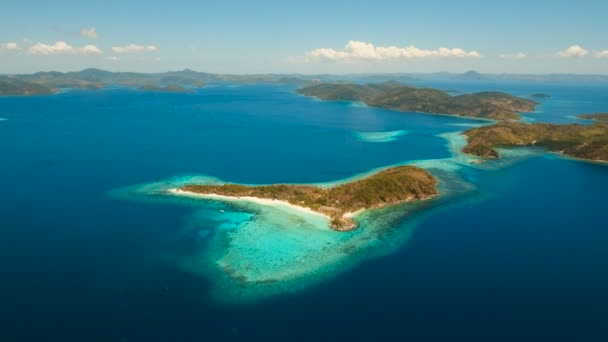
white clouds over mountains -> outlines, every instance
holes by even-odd
[[[528,57],[526,53],[520,52],[516,52],[518,53],[508,54],[500,54],[499,57],[503,59],[507,59],[520,60],[524,59]]]
[[[45,55],[68,54],[79,54],[89,56],[99,55],[103,53],[99,48],[94,45],[86,45],[82,47],[76,48],[70,45],[64,41],[58,41],[53,44],[45,44],[39,42],[31,46],[27,50],[28,54],[37,55]]]
[[[587,56],[591,54],[594,58],[608,58],[608,49],[604,50],[596,50],[590,53],[590,51],[579,45],[572,45],[566,49],[558,52],[558,56],[565,58],[582,58]]]
[[[476,59],[484,57],[481,53],[476,50],[472,50],[468,51],[461,48],[454,48],[422,49],[412,45],[403,47],[391,46],[376,46],[371,43],[360,41],[350,40],[343,49],[339,50],[331,48],[319,48],[308,51],[302,56],[289,58],[288,60],[293,63],[338,62],[348,63],[355,62],[377,62],[422,59],[457,58],[462,59],[467,58]],[[579,45],[573,45],[552,55],[564,58],[581,58],[592,56],[599,58],[608,58],[608,50],[597,50],[592,52]],[[514,53],[506,53],[497,55],[500,59],[511,60],[522,60],[527,59],[531,56],[524,52],[516,52]],[[547,55],[538,54],[537,58],[550,57]]]
[[[17,43],[11,42],[6,43],[0,44],[0,50],[5,50],[12,51],[19,50],[21,49],[19,45]]]
[[[458,58],[481,58],[482,56],[478,51],[469,51],[459,48],[440,48],[433,50],[421,49],[412,45],[404,47],[390,46],[375,46],[370,43],[352,40],[347,43],[343,50],[337,50],[330,48],[320,48],[307,52],[304,57],[292,58],[292,61],[309,62],[322,61],[345,62],[385,61],[430,58],[445,58],[449,57]]]
[[[573,45],[561,51],[559,51],[557,55],[564,58],[580,58],[584,57],[588,55],[589,51],[579,45]]]
[[[22,45],[12,42],[0,43],[0,52],[7,51],[13,51],[16,53],[24,53],[28,55],[67,55],[90,56],[98,56],[105,53],[98,46],[91,44],[87,44],[79,47],[73,46],[66,41],[60,40],[53,43],[47,43],[39,42],[35,43],[25,37]],[[158,51],[157,45],[142,45],[133,43],[125,46],[112,46],[111,51],[117,54],[123,54],[143,52],[153,52]],[[83,37],[94,40],[99,39],[99,34],[94,27],[80,29],[79,35]],[[114,55],[105,59],[118,62],[119,58]]]
[[[594,57],[599,58],[608,58],[608,50],[602,50],[600,51],[595,51],[593,54]]]
[[[157,46],[153,45],[147,45],[147,46],[135,44],[128,44],[130,45],[122,46],[113,46],[112,49],[113,52],[121,54],[128,53],[150,52],[153,52],[158,50]]]

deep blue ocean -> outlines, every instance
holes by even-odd
[[[514,341],[608,341],[608,166],[569,160],[553,155],[534,154],[509,165],[491,170],[468,168],[453,172],[473,186],[469,192],[401,219],[391,229],[416,226],[409,240],[385,255],[371,258],[303,290],[245,303],[225,303],[211,297],[212,279],[176,266],[174,257],[205,248],[205,236],[183,232],[194,208],[176,202],[119,200],[110,194],[113,190],[190,175],[207,175],[237,183],[312,183],[336,181],[377,168],[409,161],[448,158],[452,154],[440,134],[462,131],[477,120],[382,110],[345,102],[324,102],[294,94],[292,87],[262,85],[238,86],[221,85],[203,88],[192,94],[153,93],[124,89],[67,92],[51,96],[0,98],[0,135],[0,341],[284,341],[309,340]],[[521,96],[542,92],[553,96],[541,102],[537,113],[524,115],[527,121],[590,123],[573,117],[578,114],[608,110],[608,85],[588,84],[438,82],[425,84],[458,91],[503,90]],[[366,141],[357,133],[405,131],[392,141]],[[221,229],[208,222],[208,231]]]

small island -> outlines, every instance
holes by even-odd
[[[518,120],[520,112],[533,112],[537,103],[531,100],[517,97],[501,92],[483,92],[453,96],[444,91],[431,88],[418,88],[390,81],[385,83],[367,84],[339,83],[322,83],[301,88],[296,90],[301,94],[327,100],[362,101],[369,106],[404,111],[474,117],[495,120]]]
[[[608,161],[608,123],[598,123],[591,125],[569,124],[560,125],[556,124],[540,123],[529,124],[518,122],[503,122],[493,125],[471,129],[463,133],[468,139],[468,144],[464,147],[463,152],[474,155],[487,158],[500,158],[496,148],[507,147],[530,146],[542,147],[554,152],[559,152],[572,157],[595,161]]]
[[[579,115],[576,117],[583,119],[598,121],[603,122],[608,122],[608,113],[595,113],[593,114],[585,114]]]
[[[361,210],[378,208],[401,203],[432,198],[438,194],[436,189],[437,179],[424,169],[412,166],[399,166],[384,170],[363,179],[327,188],[310,185],[280,184],[272,185],[251,186],[235,184],[211,185],[200,185],[196,184],[186,185],[172,192],[203,195],[211,199],[217,199],[228,198],[277,200],[285,202],[291,205],[306,208],[328,217],[332,228],[339,231],[347,231],[355,229],[357,225],[352,216]]]
[[[543,93],[535,93],[530,96],[537,99],[546,99],[551,98],[551,95]]]

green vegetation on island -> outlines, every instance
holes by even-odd
[[[32,74],[20,75],[0,76],[0,95],[19,95],[52,94],[63,88],[76,89],[100,89],[110,86],[119,86],[135,88],[145,90],[168,92],[183,92],[191,88],[199,88],[210,83],[227,83],[250,84],[259,83],[301,85],[310,83],[311,79],[304,79],[299,77],[273,74],[245,75],[214,74],[189,70],[155,73],[113,72],[93,68],[75,72],[40,72]]]
[[[595,113],[593,114],[583,114],[578,116],[578,118],[586,119],[591,120],[603,122],[608,122],[608,113]]]
[[[468,143],[463,150],[466,153],[488,158],[500,158],[496,148],[526,146],[534,146],[546,148],[550,151],[559,152],[572,157],[596,161],[608,161],[608,123],[598,123],[591,125],[567,124],[562,125],[543,123],[528,124],[519,122],[502,122],[494,125],[476,128],[466,131],[462,134],[468,137]]]
[[[438,89],[413,87],[394,82],[387,82],[374,84],[334,83],[322,83],[297,89],[299,93],[309,96],[313,96],[325,100],[361,101],[370,106],[403,111],[469,116],[497,120],[514,120],[519,118],[518,112],[529,112],[533,111],[537,103],[531,100],[517,97],[501,92],[484,92],[451,96],[446,92]]]
[[[356,224],[349,215],[363,209],[369,209],[416,200],[422,200],[430,198],[438,194],[435,187],[437,180],[428,172],[421,168],[410,166],[400,166],[381,171],[366,178],[328,188],[309,185],[295,185],[285,184],[254,186],[250,186],[234,184],[214,185],[186,185],[178,190],[200,194],[211,194],[235,197],[254,197],[258,198],[282,200],[294,205],[305,207],[326,215],[330,217],[332,228],[342,231],[356,229]]]
[[[15,95],[40,95],[51,94],[57,92],[57,89],[52,87],[32,82],[25,81],[14,79],[11,77],[0,77],[0,96]]]

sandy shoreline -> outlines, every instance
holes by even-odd
[[[295,205],[285,201],[274,199],[270,199],[247,196],[242,196],[238,197],[215,194],[203,194],[177,189],[171,189],[167,192],[178,196],[182,196],[217,200],[228,201],[246,201],[262,205],[273,206],[282,206],[305,213],[310,214],[318,215],[331,220],[330,216],[324,214],[306,207]]]

